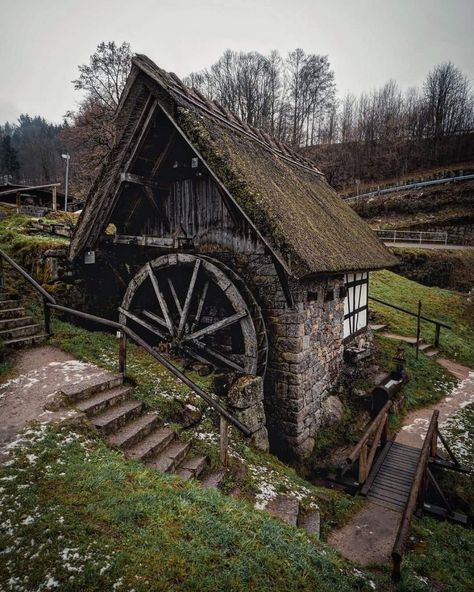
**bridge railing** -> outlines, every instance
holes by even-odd
[[[389,414],[392,407],[393,401],[389,400],[385,404],[374,419],[370,423],[352,451],[347,457],[341,471],[341,477],[353,466],[358,462],[358,487],[364,485],[368,477],[374,462],[379,446],[383,445],[387,442],[388,436],[388,428]]]
[[[430,458],[436,456],[439,410],[434,410],[418,461],[410,492],[400,524],[395,543],[392,550],[392,577],[393,581],[398,582],[401,577],[401,562],[413,515],[416,509],[423,507],[428,481],[427,471]]]
[[[377,235],[382,241],[392,243],[401,243],[406,242],[422,244],[441,244],[448,245],[448,233],[445,231],[407,231],[399,230],[377,229],[375,231]]]

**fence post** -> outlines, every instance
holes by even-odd
[[[416,359],[418,359],[419,355],[419,348],[421,324],[421,310],[422,304],[420,299],[418,302],[417,324],[416,347]]]
[[[127,342],[127,337],[124,331],[120,331],[119,352],[119,371],[125,379],[126,374]]]
[[[45,332],[48,336],[52,336],[51,321],[51,312],[46,299],[43,299],[44,320]]]
[[[437,347],[439,347],[440,339],[440,335],[441,325],[438,323],[436,323],[435,328],[435,340],[434,345]]]
[[[396,242],[397,236],[397,232],[395,229],[394,234],[394,243]]]
[[[228,423],[226,419],[220,414],[220,445],[219,458],[221,467],[226,467],[228,463]]]
[[[364,444],[360,452],[359,459],[359,472],[358,479],[360,485],[366,482],[367,474],[367,444]]]

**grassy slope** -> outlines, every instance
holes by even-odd
[[[428,317],[442,321],[451,326],[451,330],[441,329],[441,350],[444,355],[458,362],[474,367],[474,327],[472,321],[472,313],[468,307],[466,297],[451,291],[422,285],[389,271],[384,270],[370,274],[370,295],[412,311],[416,313],[418,300],[422,300],[422,314]],[[416,336],[416,319],[410,316],[373,301],[369,301],[370,307],[376,314],[378,319],[388,324],[390,331],[407,336]],[[426,322],[421,323],[421,337],[428,342],[433,343],[435,330],[433,324]]]
[[[139,591],[162,590],[233,590],[295,590],[344,591],[373,589],[366,578],[354,574],[323,544],[242,502],[238,502],[214,490],[202,490],[199,486],[144,468],[141,464],[124,460],[121,454],[112,451],[95,438],[84,436],[79,429],[54,430],[43,427],[27,431],[25,448],[19,448],[11,465],[4,470],[0,481],[1,509],[3,528],[0,535],[0,547],[4,549],[0,569],[0,589],[39,590],[56,588],[65,591],[135,590]]]
[[[392,249],[400,262],[398,272],[403,276],[425,285],[441,287],[453,290],[459,290],[463,292],[468,292],[474,284],[474,250],[462,250],[448,249],[432,250],[413,247]]]

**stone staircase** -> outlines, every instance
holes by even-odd
[[[403,336],[393,333],[389,332],[387,325],[383,324],[370,324],[369,327],[373,332],[377,332],[382,334],[383,336],[397,341],[401,341],[415,347],[416,343],[416,337],[411,337]],[[439,350],[435,346],[424,341],[420,339],[419,347],[419,351],[423,353],[429,357],[435,357],[439,354]]]
[[[139,460],[151,467],[167,473],[174,473],[184,479],[203,477],[202,482],[204,486],[219,486],[226,472],[220,470],[206,470],[208,466],[208,457],[192,452],[191,444],[180,439],[176,432],[162,425],[158,414],[145,408],[145,404],[132,398],[132,388],[124,384],[122,376],[108,375],[94,377],[89,380],[64,386],[60,394],[67,402],[83,413],[110,446],[121,449],[128,458]]]
[[[77,383],[65,384],[59,394],[60,405],[72,405],[86,416],[88,420],[98,431],[109,446],[122,450],[127,458],[141,461],[150,467],[166,473],[173,473],[185,480],[193,478],[198,479],[202,487],[219,487],[226,474],[226,469],[222,468],[213,469],[208,466],[208,458],[193,451],[190,442],[183,441],[176,432],[163,425],[158,414],[147,409],[143,402],[133,399],[131,386],[124,384],[122,376],[109,373],[103,373]],[[299,500],[285,496],[279,495],[265,508],[267,512],[292,525],[303,529],[319,538],[320,518],[318,509],[302,513]],[[232,492],[233,497],[241,497]]]
[[[21,304],[21,301],[17,295],[6,292],[0,292],[0,339],[5,349],[12,349],[41,344],[47,339],[47,335],[45,334],[41,325],[36,323],[31,317],[27,316],[24,308]]]

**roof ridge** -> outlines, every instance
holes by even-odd
[[[280,140],[272,136],[263,130],[250,125],[245,122],[236,114],[222,106],[217,100],[211,100],[195,87],[189,87],[173,72],[167,72],[155,64],[147,55],[137,54],[133,58],[132,62],[148,74],[154,74],[149,69],[155,70],[160,78],[159,82],[172,93],[178,94],[181,98],[228,126],[248,136],[254,141],[260,144],[278,157],[319,175],[324,176],[314,163]]]

